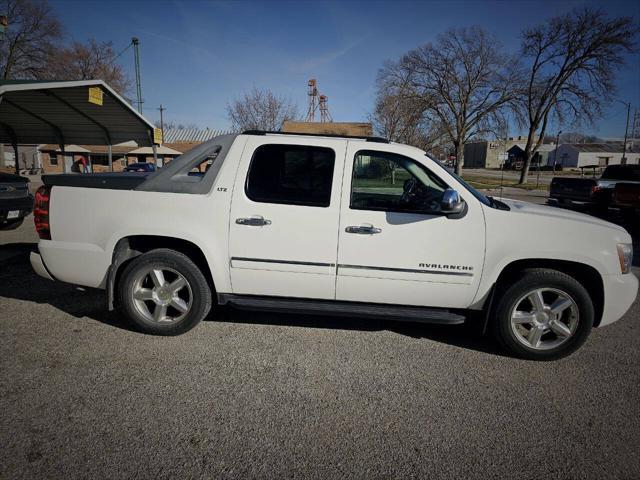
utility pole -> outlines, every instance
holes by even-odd
[[[139,113],[142,114],[142,105],[143,103],[141,89],[140,61],[139,48],[139,40],[136,36],[132,38],[132,43],[134,47],[135,70],[136,82],[136,88],[138,108]]]
[[[560,136],[562,132],[560,129],[557,134],[556,141],[556,148],[554,152],[554,156],[553,169],[554,175],[556,170],[557,157],[559,145],[559,136]]]
[[[162,134],[163,139],[164,139],[164,135],[163,116],[163,111],[167,109],[166,108],[165,109],[161,103],[160,106],[158,109],[160,112],[160,127]]]
[[[626,163],[626,147],[628,132],[629,123],[630,109],[630,102],[626,103],[627,107],[627,114],[625,131],[623,147],[623,152],[622,159],[621,163]]]
[[[631,136],[632,140],[631,150],[635,152],[636,129],[637,123],[638,109],[637,111],[637,107],[634,111],[632,128],[631,132]]]

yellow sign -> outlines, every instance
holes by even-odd
[[[154,128],[154,132],[153,139],[154,144],[158,144],[159,145],[163,143],[163,137],[162,130],[158,128]]]
[[[89,87],[88,92],[88,101],[91,103],[101,106],[103,105],[103,92],[101,88],[99,87]]]

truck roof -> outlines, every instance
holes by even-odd
[[[199,145],[152,173],[141,175],[134,175],[130,173],[121,174],[55,175],[47,175],[43,177],[44,184],[50,185],[147,191],[201,194],[205,194],[210,191],[230,149],[239,135],[288,136],[315,138],[331,138],[390,144],[389,140],[381,137],[369,136],[355,136],[323,134],[296,133],[256,130],[249,130],[239,134],[229,134],[217,136]],[[201,165],[207,163],[204,173],[201,169]]]
[[[241,133],[247,135],[269,135],[313,137],[338,138],[349,139],[360,139],[368,142],[381,143],[390,143],[388,139],[376,136],[357,136],[333,134],[323,134],[325,133],[318,134],[308,133],[286,132],[275,131],[257,130],[247,130]]]

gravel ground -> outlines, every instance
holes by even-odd
[[[504,356],[491,340],[480,337],[465,327],[436,327],[327,317],[250,313],[221,308],[189,334],[171,338],[146,336],[130,331],[118,313],[105,312],[103,293],[48,281],[33,274],[26,260],[34,235],[29,222],[10,236],[2,234],[0,249],[0,410],[0,478],[306,478],[594,478],[640,478],[640,446],[640,304],[638,300],[622,321],[594,332],[585,346],[570,358],[551,363],[526,362]]]

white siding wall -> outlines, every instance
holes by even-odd
[[[578,151],[574,148],[569,145],[560,145],[557,149],[557,160],[556,164],[565,167],[578,167]]]
[[[586,166],[599,165],[601,158],[609,158],[608,165],[621,164],[622,152],[580,152],[570,145],[560,145],[558,148],[557,164],[570,168],[572,167],[577,168]],[[640,153],[631,153],[627,152],[626,156],[627,160],[627,164],[640,164]],[[552,164],[554,155],[552,151],[549,155],[548,162]]]
[[[621,164],[622,153],[604,152],[580,152],[577,166],[579,167],[595,165],[600,165],[600,160],[608,157],[608,165]],[[627,164],[638,164],[639,162],[640,154],[636,153],[627,153],[626,156],[627,160]]]

